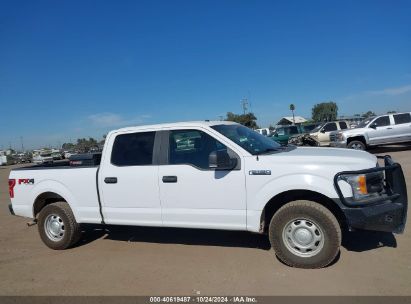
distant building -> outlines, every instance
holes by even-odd
[[[279,120],[276,125],[292,125],[294,123],[293,121],[293,117],[291,116],[289,117],[284,117]],[[300,116],[296,116],[294,117],[295,123],[297,125],[307,122],[308,121],[304,118]]]

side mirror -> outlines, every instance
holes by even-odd
[[[231,158],[226,150],[218,150],[210,153],[209,158],[209,168],[219,170],[230,170],[235,168],[237,164],[237,159],[235,158]]]
[[[276,137],[278,137],[279,136],[277,132],[274,132],[273,136]]]
[[[325,129],[320,129],[322,130],[319,132],[324,133],[326,132]]]
[[[377,128],[377,124],[376,123],[372,123],[372,125],[371,123],[369,127],[375,129]]]

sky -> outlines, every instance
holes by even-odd
[[[58,145],[84,136],[100,138],[110,130],[126,126],[192,120],[217,119],[229,112],[242,113],[241,100],[247,97],[261,127],[276,123],[281,116],[290,116],[289,104],[295,104],[297,115],[310,118],[313,104],[331,100],[338,104],[339,114],[349,115],[371,111],[381,114],[391,110],[411,112],[411,1],[348,0],[332,1],[217,0],[113,1],[100,0],[68,1],[22,1],[0,0],[0,148],[21,148],[21,138],[25,148]]]

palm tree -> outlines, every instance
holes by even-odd
[[[292,111],[293,119],[293,125],[295,125],[295,118],[294,114],[295,106],[294,104],[290,104],[290,110]]]

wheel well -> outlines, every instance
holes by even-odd
[[[62,201],[67,202],[64,198],[57,194],[53,192],[46,192],[41,194],[36,198],[36,199],[33,206],[33,214],[34,218],[36,218],[38,214],[45,206],[55,202]]]
[[[348,144],[353,141],[360,141],[365,145],[367,145],[365,138],[362,136],[354,136],[356,137],[351,137],[347,139],[347,144]]]
[[[307,200],[315,202],[325,207],[330,210],[337,219],[342,229],[346,229],[347,225],[346,219],[344,214],[338,205],[332,200],[324,195],[320,194],[320,193],[308,190],[291,190],[279,194],[272,198],[265,206],[261,216],[261,226],[262,232],[267,232],[271,219],[276,212],[283,206],[290,202],[298,200]]]

